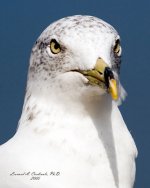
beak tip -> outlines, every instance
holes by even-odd
[[[111,95],[113,100],[116,100],[114,101],[118,100],[118,95]]]
[[[109,93],[110,93],[113,100],[118,100],[118,94],[117,83],[115,79],[110,79],[109,82]]]

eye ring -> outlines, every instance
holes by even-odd
[[[54,39],[53,38],[50,42],[50,49],[53,54],[57,54],[61,51],[61,47],[59,43]]]
[[[121,40],[117,39],[113,49],[114,53],[118,56],[122,55],[121,54],[121,48],[120,41]]]

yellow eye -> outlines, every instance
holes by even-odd
[[[58,54],[61,50],[60,44],[54,39],[52,39],[50,43],[50,49],[53,54]]]
[[[121,41],[117,40],[115,45],[114,48],[114,53],[118,55],[119,57],[121,54],[121,49],[120,42]]]

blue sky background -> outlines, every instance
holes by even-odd
[[[121,77],[122,83],[128,93],[128,96],[126,100],[120,108],[126,123],[134,138],[138,148],[139,154],[137,161],[137,174],[135,188],[150,188],[150,128],[150,104],[149,100],[150,92],[150,12],[150,0],[128,0],[124,1],[116,0],[115,1],[109,0],[59,0],[55,1],[49,0],[25,0],[27,1],[15,0],[11,1],[5,0],[1,0],[0,3],[0,144],[5,142],[14,135],[21,112],[23,103],[26,81],[28,62],[32,45],[41,32],[52,22],[60,18],[71,15],[80,14],[92,15],[103,19],[113,25],[117,29],[121,36],[123,51],[123,57],[121,71]]]

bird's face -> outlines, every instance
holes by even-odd
[[[118,99],[118,92],[120,89],[118,75],[120,67],[121,57],[121,53],[120,38],[118,34],[114,28],[105,22],[97,18],[90,16],[72,16],[57,21],[50,25],[41,35],[36,42],[32,50],[29,71],[29,79],[35,82],[38,81],[42,83],[40,87],[45,87],[45,84],[51,85],[56,84],[56,80],[60,82],[61,88],[63,84],[69,88],[74,88],[77,90],[83,86],[88,87],[88,85],[92,85],[94,87],[98,87],[104,93],[110,93],[113,99],[116,100]]]

